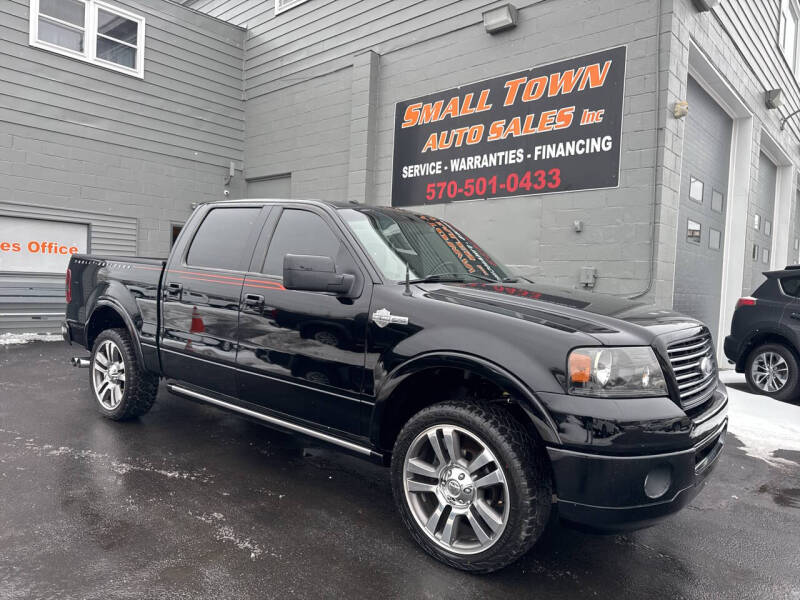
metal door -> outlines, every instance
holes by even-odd
[[[246,193],[248,198],[281,199],[288,199],[292,197],[291,192],[291,174],[259,179],[248,179]]]
[[[700,319],[708,326],[714,338],[718,343],[718,325],[721,294],[725,220],[728,201],[727,197],[732,120],[691,76],[688,81],[689,114],[686,123],[682,166],[673,306],[676,310]]]

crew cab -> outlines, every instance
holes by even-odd
[[[104,416],[118,420],[143,416],[152,406],[161,379],[170,392],[319,440],[390,466],[395,504],[412,537],[431,555],[454,567],[483,573],[502,568],[529,550],[553,517],[603,531],[647,526],[685,506],[703,486],[723,447],[727,422],[727,392],[718,377],[709,329],[695,319],[624,299],[546,285],[517,277],[456,227],[439,218],[383,207],[296,200],[239,200],[201,205],[191,216],[166,260],[89,255],[73,255],[67,274],[65,338],[92,351],[89,358],[76,357],[73,363],[89,368],[93,402]]]

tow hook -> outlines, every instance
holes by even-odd
[[[72,357],[70,362],[73,367],[80,368],[88,368],[92,362],[86,358],[76,357]]]

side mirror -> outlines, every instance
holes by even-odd
[[[323,292],[335,293],[339,295],[347,295],[351,292],[356,276],[349,274],[337,273],[334,260],[330,257],[286,254],[284,258],[283,269],[283,283],[286,289],[293,290]]]

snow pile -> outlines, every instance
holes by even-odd
[[[4,334],[0,334],[0,346],[24,344],[35,341],[50,342],[62,341],[63,339],[61,335],[55,334],[20,333],[6,333]]]
[[[785,458],[775,456],[775,452],[781,450],[800,452],[800,404],[796,405],[778,401],[766,396],[753,394],[748,391],[743,391],[746,387],[745,376],[731,371],[721,371],[720,376],[721,380],[728,385],[729,399],[729,431],[739,439],[744,446],[743,450],[748,455],[774,465],[798,466],[798,462]],[[737,387],[730,387],[730,383]]]

